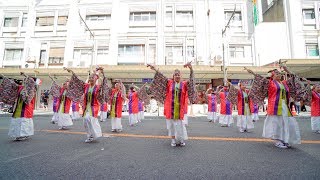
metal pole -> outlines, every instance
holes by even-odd
[[[93,35],[93,43],[92,52],[91,61],[90,68],[90,72],[92,72],[92,68],[95,56],[96,43],[95,42],[95,38]]]
[[[227,85],[227,75],[225,57],[225,49],[224,38],[227,28],[229,28],[229,25],[231,21],[235,14],[236,8],[236,3],[234,9],[234,10],[231,16],[228,21],[228,22],[225,26],[223,30],[222,28],[222,43],[223,59],[223,69],[224,81],[224,85]]]
[[[80,11],[78,11],[79,16],[81,20],[84,24],[86,28],[90,33],[90,39],[92,36],[93,41],[93,45],[92,54],[90,68],[90,72],[92,72],[92,67],[94,59],[95,47],[96,46],[95,43],[96,45],[95,40],[95,36],[94,34],[90,29],[82,17],[80,13]]]
[[[226,71],[225,63],[226,65],[225,60],[225,51],[224,42],[222,42],[222,46],[223,56],[223,77],[224,81],[223,82],[225,86],[227,81],[226,76],[227,78]]]

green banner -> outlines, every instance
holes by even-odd
[[[253,21],[255,27],[258,23],[259,21],[259,19],[258,12],[256,4],[254,4],[253,7]]]

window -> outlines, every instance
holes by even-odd
[[[91,62],[92,58],[92,48],[79,48],[74,50],[74,54],[73,59],[76,60],[80,60],[80,67],[85,67],[87,62]]]
[[[5,53],[4,60],[7,61],[20,61],[22,58],[23,53],[23,49],[5,49]]]
[[[99,47],[97,51],[97,54],[100,55],[107,55],[109,51],[109,47]]]
[[[109,47],[107,46],[100,46],[99,48],[98,46],[97,53],[97,58],[98,62],[103,62],[107,61],[107,59],[109,51]]]
[[[143,22],[156,21],[156,12],[130,12],[130,16],[129,18],[130,22]]]
[[[46,59],[47,54],[46,50],[40,50],[40,59],[39,64],[44,64]]]
[[[315,56],[319,56],[319,48],[317,44],[306,44],[306,55],[309,56],[313,57]]]
[[[27,13],[23,13],[22,21],[22,25],[20,26],[25,27],[27,26],[28,18],[28,14]]]
[[[62,47],[51,47],[50,50],[49,55],[49,59],[48,64],[63,64],[64,60],[64,49],[66,48]]]
[[[303,15],[304,19],[315,19],[315,13],[314,9],[303,9],[302,12],[303,10]]]
[[[245,56],[244,51],[244,47],[234,46],[230,46],[229,48],[230,54],[230,58],[244,58]]]
[[[156,44],[149,44],[148,55],[148,63],[156,64]]]
[[[105,21],[110,20],[111,20],[111,15],[109,14],[103,14],[99,15],[87,15],[86,17],[86,21],[97,22]]]
[[[119,45],[118,48],[118,65],[129,64],[144,64],[145,62],[145,45],[143,44],[133,44],[135,45],[129,44],[125,44],[127,45]]]
[[[315,13],[314,9],[304,9],[302,10],[303,16],[303,21],[304,27],[303,25],[304,30],[312,30],[316,29]]]
[[[37,17],[36,20],[36,26],[53,26],[54,24],[54,16],[46,16],[44,17]]]
[[[136,56],[134,57],[144,56],[145,52],[145,45],[119,45],[118,54],[119,57],[130,56]]]
[[[57,24],[60,26],[66,26],[68,18],[68,16],[60,16],[59,15]]]
[[[176,12],[176,25],[179,26],[193,26],[193,11],[191,10],[179,10],[177,11]]]
[[[186,50],[187,54],[187,57],[194,57],[194,46],[187,46],[187,52]]]
[[[4,18],[4,27],[17,27],[18,25],[19,17],[8,17]]]
[[[61,10],[58,12],[58,16],[57,25],[60,26],[65,26],[67,25],[68,17],[68,12],[69,14],[68,10]]]
[[[242,15],[240,11],[236,11],[232,19],[231,20],[229,26],[230,24],[230,28],[235,28],[241,30],[242,28]],[[227,11],[223,12],[225,13],[225,24],[227,24],[233,13],[233,11]]]
[[[172,14],[173,10],[173,7],[171,6],[167,6],[166,9],[165,24],[167,27],[172,27],[173,25],[173,12]]]

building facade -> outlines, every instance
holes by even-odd
[[[258,62],[261,62],[261,64],[270,63],[280,59],[303,59],[307,60],[310,59],[319,59],[320,29],[320,2],[317,0],[299,0],[301,1],[293,0],[257,0],[260,12],[259,16],[260,20],[259,24],[255,27],[256,57]]]
[[[32,0],[28,1],[20,0],[7,0],[0,4],[0,67],[39,68],[76,67],[87,67],[98,64],[115,65],[144,65],[148,63],[159,65],[181,65],[192,60],[195,65],[221,65],[223,57],[227,65],[247,65],[256,65],[251,37],[253,32],[252,19],[252,3],[245,0],[222,0],[212,1],[206,0],[202,1],[194,0],[185,1],[177,0],[150,0],[146,1],[126,0],[58,0],[54,1],[46,0]],[[234,15],[226,32],[222,36],[222,32],[235,9]]]

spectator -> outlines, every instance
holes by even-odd
[[[295,101],[295,108],[297,112],[297,114],[300,114],[300,105],[301,105],[300,101]]]
[[[46,110],[48,110],[48,105],[49,95],[47,91],[45,91],[43,101],[45,111]]]

